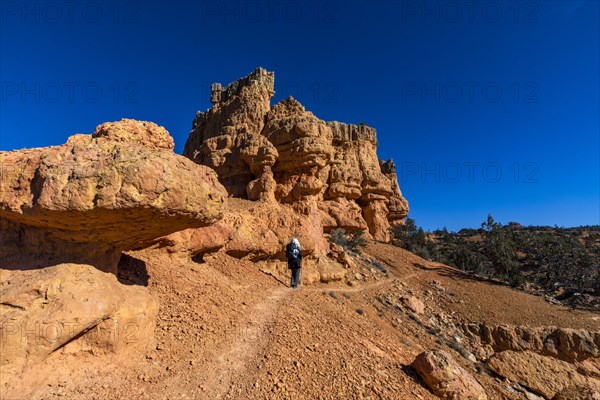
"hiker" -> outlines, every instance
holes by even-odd
[[[288,268],[291,269],[291,288],[297,288],[299,283],[302,259],[301,246],[297,238],[293,237],[290,243],[286,247],[286,255],[288,264]]]

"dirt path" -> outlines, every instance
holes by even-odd
[[[244,324],[231,331],[231,337],[226,342],[225,348],[220,349],[217,353],[221,355],[212,363],[214,367],[208,372],[209,377],[203,385],[206,389],[206,398],[217,399],[228,397],[235,397],[231,383],[235,377],[243,374],[249,363],[264,346],[266,346],[271,328],[276,320],[281,303],[290,293],[289,288],[276,288],[249,313],[249,317]]]
[[[318,288],[309,287],[300,289],[303,291],[320,291],[318,292],[326,291],[343,292],[341,293],[359,292],[364,291],[385,285],[390,283],[393,279],[385,279],[387,280],[380,281],[367,285],[358,287],[350,288],[344,288],[332,287],[326,288],[320,287],[322,288]]]
[[[207,378],[202,386],[203,390],[203,398],[218,399],[237,397],[237,389],[234,385],[236,378],[243,375],[248,367],[261,351],[269,345],[270,335],[278,318],[281,307],[287,297],[296,292],[288,287],[276,287],[269,294],[248,313],[249,317],[244,323],[227,333],[228,337],[223,347],[216,352],[219,356],[211,363],[212,367],[207,372]],[[328,288],[333,291],[347,293],[366,291],[387,285],[394,281],[394,277],[359,287],[349,288]],[[326,289],[321,288],[307,287],[302,289],[298,292],[318,292]],[[403,278],[409,279],[411,275]]]
[[[390,273],[390,277],[367,285],[350,288],[340,287],[302,287],[301,290],[304,291],[331,291],[345,293],[349,293],[366,291],[375,288],[390,284],[396,280],[404,282],[423,274],[423,272],[417,272],[413,273],[407,274],[400,276],[396,276]]]

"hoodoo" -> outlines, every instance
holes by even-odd
[[[261,201],[274,201],[293,205],[297,211],[305,213],[314,208],[318,209],[321,225],[326,233],[338,227],[350,232],[364,228],[376,240],[389,242],[389,226],[400,223],[408,215],[408,204],[400,191],[393,162],[379,160],[376,153],[377,141],[375,129],[364,124],[354,125],[335,121],[327,122],[319,119],[291,97],[271,106],[270,101],[274,94],[274,73],[260,68],[225,87],[213,83],[211,93],[212,108],[196,114],[183,154],[197,163],[214,168],[230,196]]]

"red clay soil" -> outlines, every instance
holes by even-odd
[[[426,320],[434,316],[458,322],[466,321],[541,326],[551,325],[600,331],[599,315],[585,311],[575,311],[548,303],[543,299],[497,284],[470,277],[443,265],[428,262],[395,246],[371,243],[365,252],[378,260],[387,272],[375,268],[358,271],[365,277],[351,287],[341,282],[291,289],[259,271],[254,263],[219,254],[205,259],[203,263],[170,258],[159,251],[149,250],[132,253],[134,268],[147,270],[149,291],[159,298],[161,305],[154,343],[146,353],[121,356],[108,360],[104,357],[56,354],[38,378],[36,387],[23,388],[27,398],[42,399],[66,398],[73,399],[326,399],[435,399],[409,365],[420,352],[434,348],[444,348],[485,387],[489,399],[525,399],[522,394],[509,391],[500,379],[481,371],[445,344],[444,333],[428,330]],[[387,306],[382,299],[401,294],[413,295],[425,302],[426,310],[420,321],[403,311]]]

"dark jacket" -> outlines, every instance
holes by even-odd
[[[289,243],[286,247],[286,255],[288,264],[288,268],[292,269],[301,268],[302,254],[301,248],[296,258],[295,256],[294,258],[293,252],[293,248],[292,243]]]

